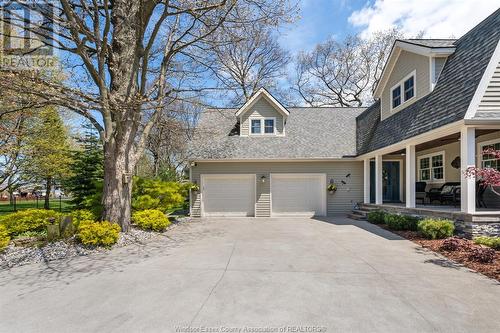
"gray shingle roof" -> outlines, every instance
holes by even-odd
[[[442,71],[436,87],[430,94],[399,112],[380,122],[380,102],[373,105],[357,117],[357,144],[358,154],[362,154],[379,149],[456,121],[463,119],[468,107],[499,40],[500,36],[500,8],[478,25],[454,43],[456,50],[448,59]]]
[[[456,42],[456,39],[404,39],[401,41],[408,43],[421,46],[433,48],[442,48],[455,47],[454,43]]]
[[[190,149],[191,160],[202,159],[289,159],[312,158],[340,158],[344,156],[352,156],[356,154],[356,136],[355,131],[356,123],[355,118],[365,109],[361,108],[293,108],[286,108],[291,112],[287,119],[285,136],[263,137],[240,137],[235,126],[237,121],[234,109],[208,110],[202,113],[196,133]]]

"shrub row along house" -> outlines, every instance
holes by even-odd
[[[457,40],[427,39],[396,40],[374,93],[377,102],[367,108],[297,107],[286,108],[263,88],[239,109],[209,109],[202,114],[191,149],[191,181],[199,184],[199,191],[191,192],[191,215],[196,216],[249,216],[262,217],[294,215],[310,215],[323,216],[348,212],[359,203],[403,212],[452,218],[458,222],[457,227],[468,233],[500,234],[500,199],[489,188],[485,190],[472,178],[465,177],[464,172],[469,166],[500,168],[500,161],[491,155],[481,153],[487,148],[500,148],[500,9]]]

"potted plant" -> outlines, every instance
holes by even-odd
[[[337,185],[332,183],[328,185],[327,189],[330,194],[334,194],[337,190]]]

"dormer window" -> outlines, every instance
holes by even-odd
[[[410,78],[405,81],[404,82],[404,91],[405,101],[409,100],[410,99],[414,96],[414,76],[411,76]]]
[[[276,134],[275,118],[251,118],[250,121],[250,134],[253,135],[272,135]]]
[[[399,86],[392,90],[392,108],[394,108],[398,107],[401,103],[401,87]]]
[[[391,92],[392,101],[391,104],[391,110],[397,108],[410,100],[415,97],[415,71],[414,71],[402,80],[392,87]]]
[[[251,134],[261,134],[261,120],[259,119],[252,119],[251,122]]]
[[[270,119],[272,118],[268,119],[265,119],[264,122],[264,133],[267,134],[274,134],[275,130],[274,119]]]

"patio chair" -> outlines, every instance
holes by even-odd
[[[427,184],[426,182],[416,182],[415,189],[415,199],[416,201],[421,200],[423,205],[425,205],[426,193],[425,191]]]
[[[486,204],[484,201],[484,194],[488,186],[485,185],[483,181],[482,182],[481,180],[476,183],[476,204],[478,208],[487,208]]]
[[[448,182],[444,184],[439,188],[434,188],[430,189],[427,193],[427,197],[429,198],[429,204],[435,201],[439,201],[441,205],[442,204],[447,202],[456,203],[455,200],[457,189],[459,192],[460,186],[460,182]]]

